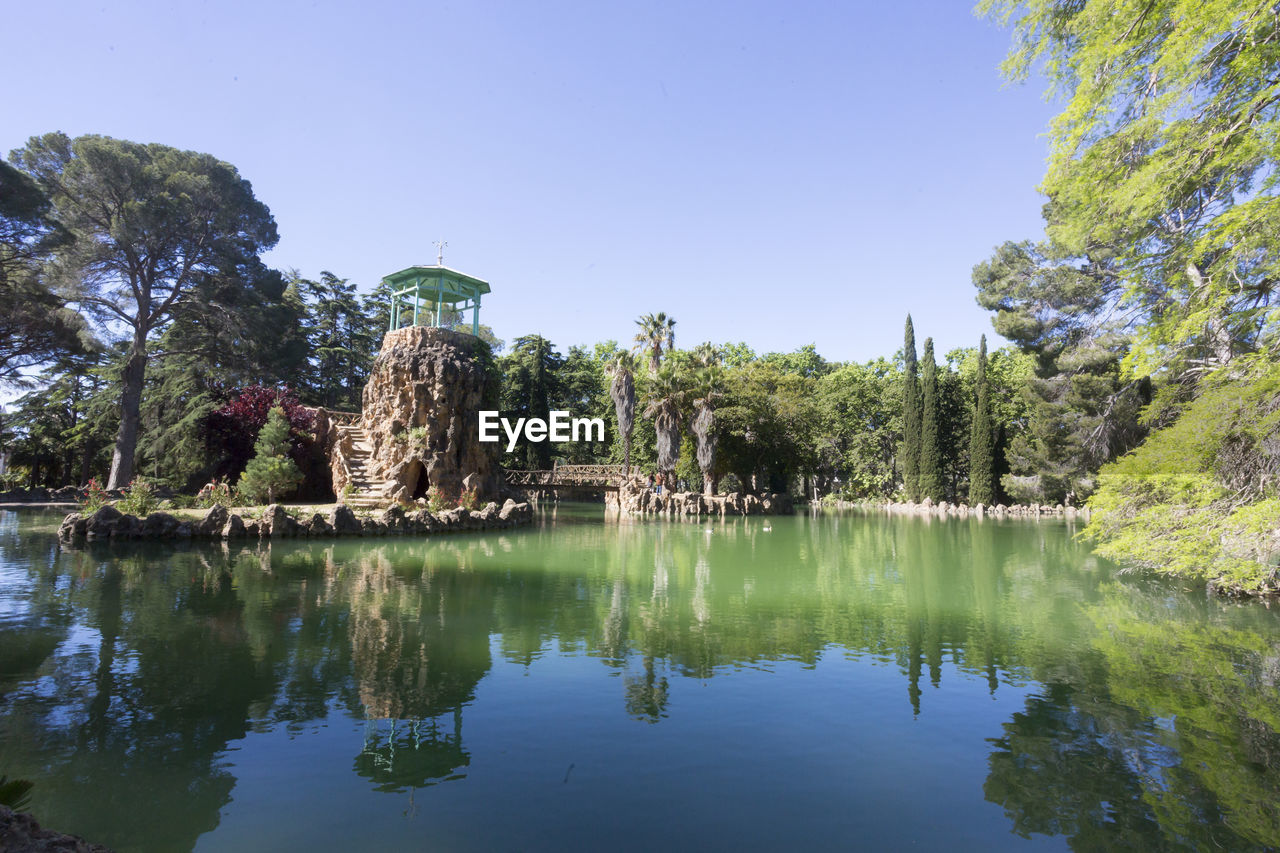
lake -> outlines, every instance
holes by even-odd
[[[714,521],[606,520],[600,506],[547,505],[528,529],[420,538],[283,542],[261,548],[126,543],[63,551],[54,535],[62,513],[0,510],[0,773],[35,781],[30,808],[44,824],[125,851],[615,849],[1098,849],[1259,849],[1280,846],[1280,614],[1261,603],[1223,600],[1177,582],[1126,575],[1093,556],[1067,523],[889,517],[855,512]]]

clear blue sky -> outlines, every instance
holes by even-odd
[[[95,133],[210,152],[237,166],[275,215],[282,240],[267,262],[314,276],[325,268],[370,289],[381,276],[415,263],[435,263],[434,240],[447,239],[446,264],[490,281],[494,290],[481,315],[504,340],[539,331],[560,347],[610,338],[630,340],[638,314],[662,310],[677,317],[677,344],[743,339],[761,352],[814,344],[831,360],[865,360],[899,348],[904,314],[913,313],[919,338],[933,335],[941,352],[991,333],[989,318],[974,302],[969,270],[1003,240],[1039,237],[1045,129],[1054,108],[1042,100],[1040,83],[1006,87],[997,72],[1010,36],[954,0],[904,0],[892,3],[745,2],[701,3],[574,2],[336,3],[319,2],[47,3],[9,4],[0,70],[13,87],[0,122],[0,150],[6,152],[43,132]]]

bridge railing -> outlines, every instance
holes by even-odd
[[[616,487],[624,475],[624,465],[559,465],[552,469],[536,470],[510,470],[506,472],[507,484],[521,486],[551,486],[558,485]]]

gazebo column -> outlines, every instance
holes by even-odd
[[[413,325],[418,325],[419,319],[420,289],[420,279],[415,279],[414,296]]]
[[[472,305],[472,335],[478,337],[479,333],[478,311],[480,303],[480,297],[478,293],[473,296]]]

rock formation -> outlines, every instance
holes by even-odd
[[[757,496],[749,494],[704,495],[697,492],[664,493],[658,494],[641,481],[633,479],[622,484],[617,493],[606,493],[606,505],[608,509],[631,515],[655,514],[677,516],[689,516],[716,515],[721,516],[790,514],[795,510],[790,495],[780,493]]]
[[[364,392],[360,422],[337,428],[330,456],[335,493],[354,505],[391,502],[410,503],[425,497],[433,485],[447,498],[456,499],[468,491],[483,501],[501,496],[503,485],[498,462],[499,444],[478,441],[478,412],[487,405],[488,381],[482,342],[473,336],[439,328],[413,326],[387,332]]]

